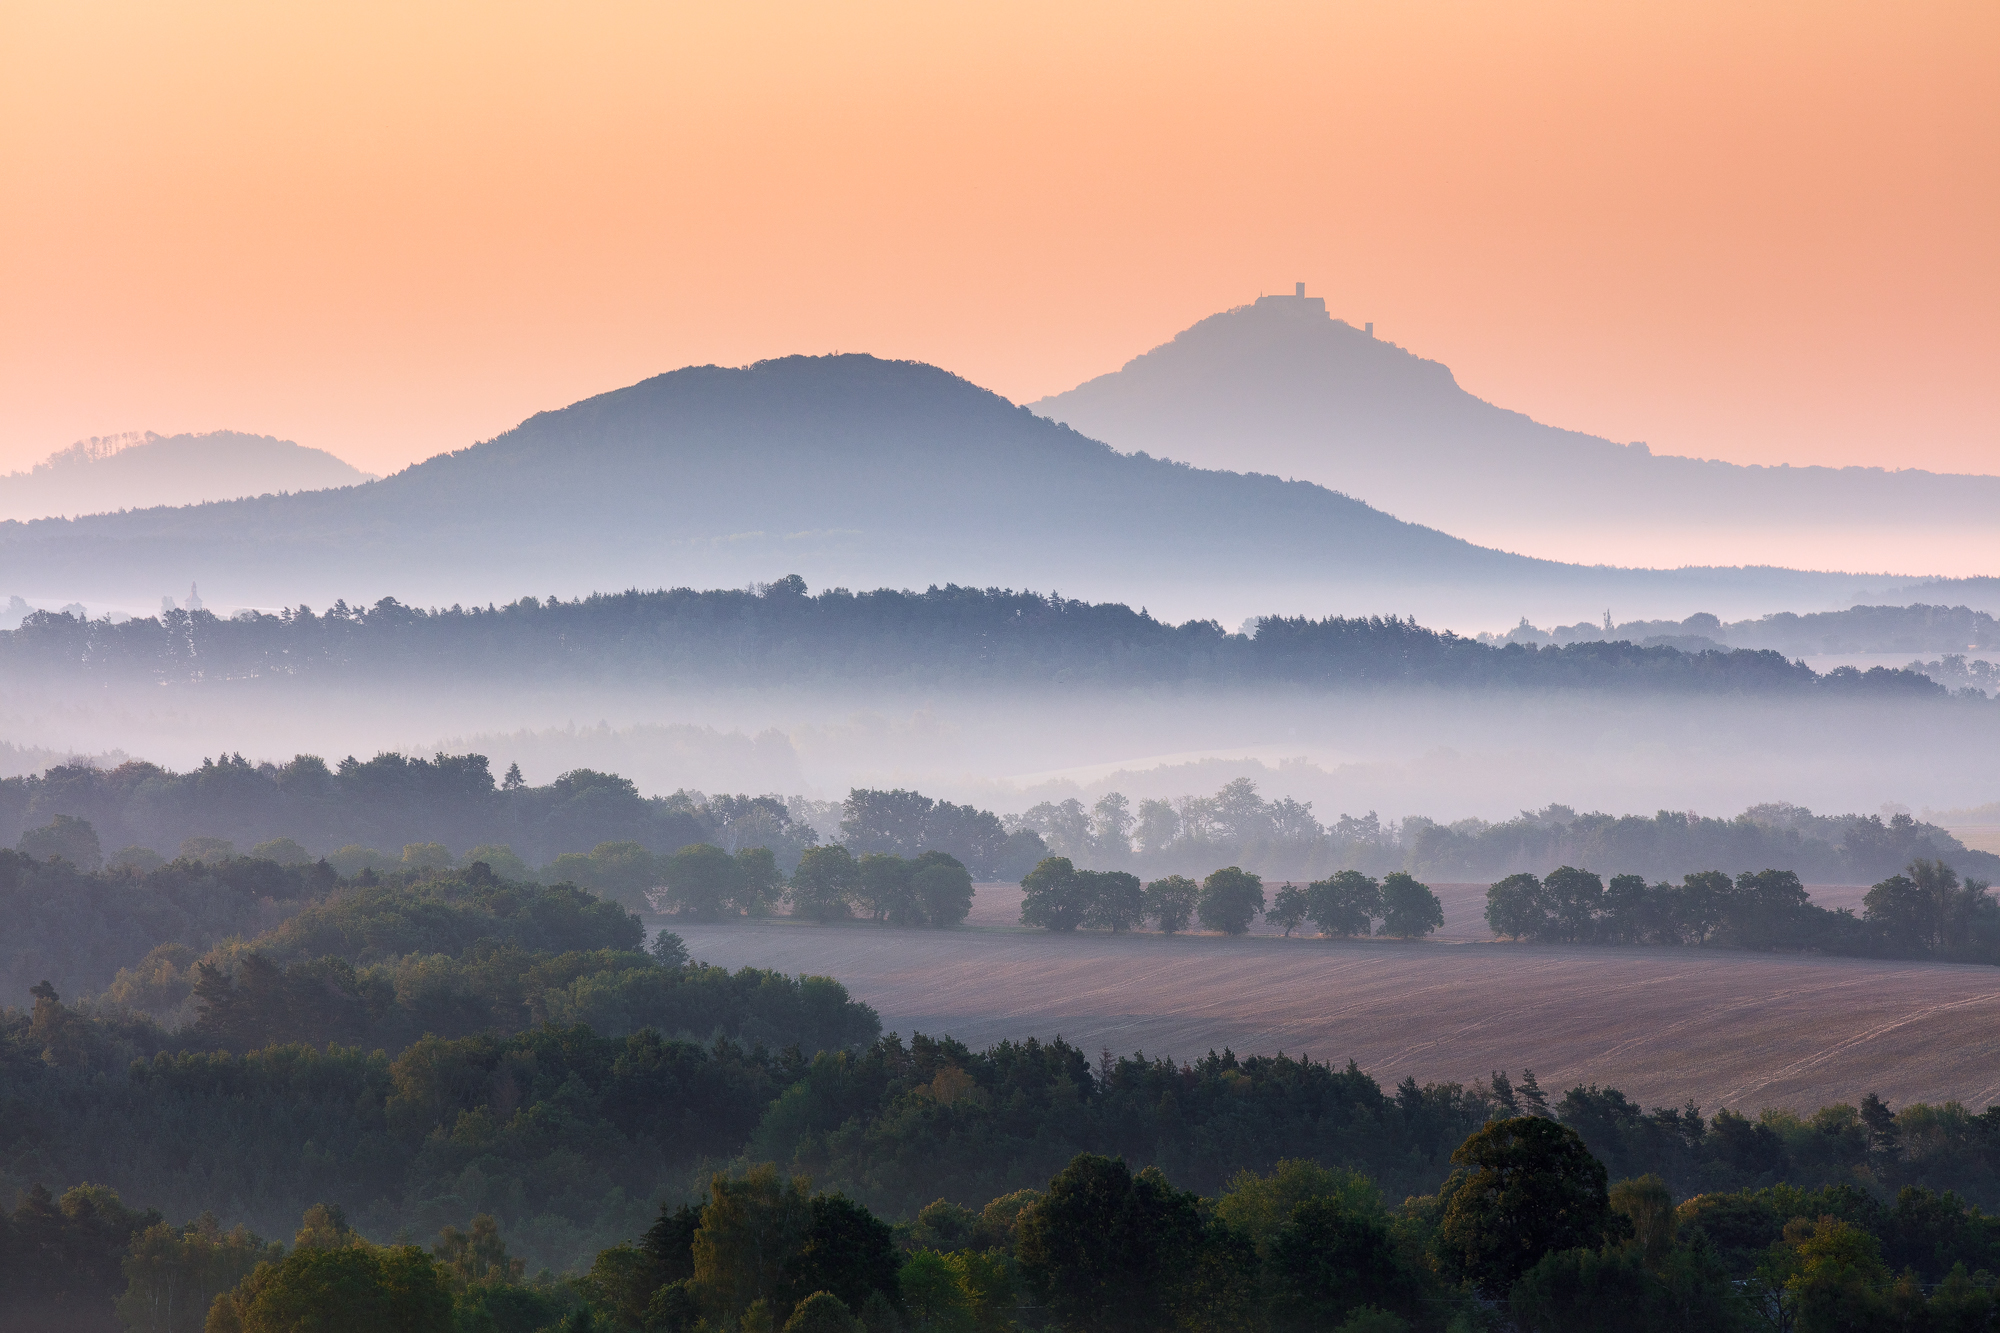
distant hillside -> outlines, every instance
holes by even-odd
[[[1173,615],[1401,611],[1447,624],[1510,622],[1517,615],[1593,613],[1610,601],[1626,614],[1683,615],[1704,607],[1735,615],[1840,604],[1863,585],[1855,579],[1763,570],[1624,571],[1580,568],[1504,554],[1398,519],[1319,485],[1124,455],[932,366],[849,355],[785,358],[741,368],[689,367],[532,418],[494,440],[434,458],[367,487],[60,521],[0,525],[0,562],[16,593],[38,600],[150,602],[193,581],[215,607],[396,597],[446,605],[632,585],[736,586],[794,569],[815,586],[1009,586],[1127,600]]]
[[[1592,641],[1625,641],[1645,645],[1663,645],[1694,651],[1718,648],[1773,650],[1791,657],[1841,654],[1931,652],[2000,654],[2000,621],[1990,614],[1963,606],[1912,605],[1904,606],[1857,606],[1840,611],[1799,614],[1784,612],[1726,624],[1714,615],[1699,613],[1681,620],[1630,621],[1610,627],[1584,622],[1542,630],[1525,623],[1503,635],[1481,634],[1481,641],[1530,645],[1562,645]]]
[[[716,686],[818,686],[857,681],[911,688],[1017,686],[1070,688],[1171,685],[1294,686],[1315,689],[1426,686],[1557,691],[1950,700],[1944,687],[1909,671],[1843,668],[1821,675],[1772,651],[1683,651],[1677,646],[1591,640],[1557,647],[1485,643],[1392,618],[1260,618],[1251,633],[1230,634],[1212,620],[1171,624],[1124,605],[952,586],[922,592],[830,590],[814,595],[795,575],[754,590],[626,592],[566,602],[525,598],[503,607],[418,610],[387,598],[366,610],[338,603],[321,615],[306,608],[223,618],[178,610],[117,624],[40,611],[0,638],[0,679],[197,685],[256,679],[391,682],[697,684]]]
[[[1275,296],[1204,319],[1117,370],[1029,406],[1123,450],[1145,450],[1202,466],[1252,467],[1333,487],[1396,515],[1489,545],[1570,560],[1624,564],[1774,564],[1960,574],[2000,571],[2000,479],[1866,468],[1754,467],[1666,455],[1537,422],[1466,393],[1449,368],[1329,316],[1322,298]]]
[[[0,520],[19,520],[191,504],[271,493],[343,487],[374,479],[328,452],[269,437],[221,431],[165,437],[149,432],[87,439],[60,450],[28,471],[0,475]]]

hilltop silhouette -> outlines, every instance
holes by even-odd
[[[27,471],[0,475],[0,519],[22,520],[163,506],[177,506],[285,491],[313,490],[354,485],[374,478],[328,452],[265,436],[220,431],[167,437],[150,432],[78,440]]]
[[[1613,571],[1566,566],[1491,550],[1395,517],[1319,485],[1123,454],[933,366],[842,354],[678,370],[535,417],[487,442],[436,457],[365,487],[0,527],[0,565],[26,596],[149,602],[195,579],[217,606],[396,597],[449,604],[632,585],[735,586],[793,568],[815,586],[925,586],[933,583],[1052,588],[1073,596],[1110,596],[1179,614],[1199,606],[1242,607],[1240,611],[1399,611],[1445,618],[1476,605],[1510,619],[1546,605],[1589,612],[1611,597],[1631,614],[1756,613],[1782,606],[1827,604],[1863,586],[1854,579],[1773,571]]]
[[[1467,393],[1448,368],[1329,315],[1322,297],[1271,296],[1202,320],[1113,372],[1029,405],[1121,450],[1144,450],[1208,467],[1219,462],[1317,481],[1399,516],[1487,544],[1565,558],[1620,563],[1806,563],[1801,549],[1837,553],[1842,568],[1950,572],[1942,562],[1972,543],[2000,564],[2000,478],[1872,468],[1759,467],[1669,455],[1538,422]]]

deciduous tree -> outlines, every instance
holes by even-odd
[[[911,887],[924,924],[936,927],[949,927],[962,923],[970,912],[974,896],[973,879],[967,868],[948,852],[926,851],[912,863]]]
[[[1517,873],[1492,884],[1487,894],[1486,921],[1496,935],[1519,940],[1540,938],[1548,929],[1548,912],[1543,902],[1541,881],[1533,874]]]
[[[1444,1189],[1438,1246],[1453,1268],[1491,1299],[1503,1299],[1521,1275],[1552,1251],[1596,1247],[1621,1232],[1625,1221],[1609,1211],[1605,1170],[1574,1131],[1554,1121],[1537,1117],[1521,1117],[1492,1123],[1467,1139],[1451,1156],[1458,1169]]]
[[[823,922],[848,917],[856,884],[856,862],[843,844],[833,844],[806,849],[791,880],[789,896],[794,914]]]
[[[1204,880],[1198,905],[1199,920],[1207,927],[1231,935],[1245,934],[1255,917],[1264,909],[1265,901],[1261,879],[1255,875],[1232,866],[1213,872]]]
[[[1144,907],[1146,919],[1152,920],[1163,933],[1172,934],[1186,930],[1193,919],[1200,892],[1200,886],[1184,876],[1172,875],[1145,885]]]
[[[1067,857],[1053,856],[1045,858],[1022,880],[1023,896],[1020,921],[1024,924],[1054,931],[1073,931],[1083,924],[1090,907],[1086,883],[1081,881],[1071,861]]]
[[[1089,902],[1083,925],[1120,932],[1131,929],[1142,923],[1145,913],[1144,887],[1136,876],[1122,871],[1077,871],[1076,875]]]
[[[1374,918],[1381,914],[1380,884],[1372,877],[1351,869],[1338,872],[1327,879],[1314,882],[1307,887],[1307,914],[1322,935],[1338,937],[1372,934]]]
[[[1429,888],[1403,872],[1395,872],[1385,877],[1382,886],[1383,921],[1380,930],[1381,935],[1405,938],[1421,938],[1444,924],[1441,902]]]

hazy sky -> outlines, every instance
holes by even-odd
[[[1103,373],[1204,315],[1304,279],[1339,315],[1452,366],[1470,390],[1547,421],[1703,457],[2000,471],[2000,4],[1974,3],[1044,4],[259,4],[12,0],[0,9],[0,470],[89,434],[229,428],[287,436],[378,471],[492,434],[533,413],[682,364],[840,349],[930,360],[1022,401]]]

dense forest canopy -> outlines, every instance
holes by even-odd
[[[743,1296],[800,1309],[840,1271],[878,1274],[839,1297],[849,1316],[879,1290],[874,1328],[1096,1327],[1068,1298],[1055,1201],[1112,1191],[1223,1246],[1220,1288],[1171,1281],[1147,1298],[1188,1328],[1310,1329],[1347,1295],[1281,1265],[1285,1246],[1365,1228],[1382,1263],[1376,1302],[1407,1325],[1444,1331],[1482,1294],[1538,1310],[1573,1299],[1576,1264],[1622,1264],[1621,1289],[1651,1303],[1674,1279],[1618,1228],[1546,1247],[1506,1271],[1484,1268],[1455,1211],[1494,1134],[1542,1143],[1584,1183],[1650,1177],[1651,1217],[1674,1210],[1692,1263],[1708,1264],[1704,1298],[1724,1301],[1831,1216],[1929,1286],[2000,1263],[2000,1228],[1977,1209],[2000,1205],[2000,1108],[1883,1104],[1872,1095],[1811,1113],[1639,1107],[1611,1088],[1542,1089],[1532,1075],[1384,1088],[1350,1062],[1216,1052],[1118,1056],[1030,1038],[976,1051],[945,1036],[891,1035],[833,979],[707,967],[613,901],[569,886],[507,881],[485,864],[341,876],[331,866],[232,856],[86,874],[67,861],[0,851],[13,968],[99,969],[0,1013],[0,1194],[19,1200],[0,1225],[0,1318],[89,1329],[159,1328],[161,1292],[231,1293],[227,1328],[256,1329],[265,1296],[330,1264],[399,1292],[431,1281],[434,1328],[688,1330],[726,1305],[716,1265],[758,1233],[724,1216],[797,1216],[776,1242],[786,1279]],[[1862,925],[1925,955],[2000,939],[2000,912],[1977,886],[1921,861],[1872,890]],[[1816,948],[1742,933],[1806,909],[1796,875],[1640,887],[1639,909],[1710,937],[1662,942]],[[1626,886],[1567,869],[1494,884],[1513,933],[1560,940],[1614,937]],[[860,792],[840,821],[889,861],[921,844],[937,807],[907,793]],[[1353,934],[1339,912],[1347,872],[1304,897],[1321,928]],[[925,1323],[963,1299],[987,1323]],[[1201,906],[1224,879],[1254,891],[1254,877],[1233,868],[1209,876]],[[1868,1289],[1888,1301],[1894,1272],[1869,1268]],[[1094,892],[1115,892],[1130,875],[1099,872]],[[1327,1216],[1297,1213],[1316,1197],[1337,1201]],[[285,1235],[305,1215],[289,1251],[257,1237]],[[104,979],[106,953],[135,959]],[[437,1237],[428,1255],[395,1239]],[[819,1252],[851,1256],[816,1271]]]
[[[1562,1265],[1605,1264],[1629,1301],[1617,1327],[1705,1330],[1760,1326],[1736,1301],[1804,1299],[1786,1248],[1843,1226],[1867,1238],[1864,1282],[1847,1293],[1850,1323],[1785,1322],[1784,1328],[1909,1328],[1851,1321],[1856,1302],[1886,1301],[1901,1269],[1915,1286],[1985,1293],[2000,1257],[2000,1225],[1982,1211],[2000,1195],[2000,1107],[1978,1115],[1954,1103],[1889,1108],[1871,1094],[1806,1115],[1638,1107],[1615,1090],[1581,1085],[1555,1096],[1531,1075],[1383,1089],[1359,1069],[1289,1057],[1117,1058],[1029,1040],[975,1052],[947,1038],[886,1039],[816,1055],[545,1027],[510,1038],[426,1039],[396,1056],[300,1045],[233,1054],[165,1053],[112,1075],[76,1067],[47,1034],[104,1022],[43,995],[32,1012],[0,1015],[0,1061],[12,1111],[0,1178],[21,1200],[0,1225],[1,1318],[64,1308],[69,1329],[108,1329],[122,1293],[126,1328],[152,1328],[130,1306],[192,1260],[221,1267],[198,1309],[266,1261],[275,1265],[241,1300],[284,1278],[285,1252],[231,1226],[284,1236],[303,1212],[294,1252],[434,1236],[443,1312],[455,1299],[531,1306],[523,1323],[456,1325],[538,1330],[587,1303],[593,1328],[663,1330],[750,1326],[742,1306],[782,1299],[784,1317],[816,1290],[836,1291],[850,1317],[880,1289],[898,1328],[1103,1328],[1101,1308],[1063,1290],[1090,1261],[1093,1234],[1132,1248],[1104,1277],[1130,1264],[1157,1275],[1141,1306],[1188,1329],[1314,1329],[1372,1302],[1399,1318],[1358,1328],[1447,1330],[1486,1296],[1526,1311],[1580,1299]],[[1520,1218],[1478,1221],[1477,1203],[1503,1175],[1515,1190],[1559,1192]],[[925,1253],[988,1258],[984,1301],[961,1256],[927,1287],[907,1266]],[[1694,1323],[1673,1319],[1660,1290],[1678,1282],[1714,1304]],[[1161,1222],[1181,1217],[1184,1262],[1158,1270]],[[981,1322],[934,1323],[940,1301],[985,1306]],[[759,1245],[768,1256],[762,1277],[724,1278]],[[1205,1233],[1228,1262],[1195,1264]],[[1223,1288],[1222,1312],[1196,1298],[1207,1283]],[[1342,1278],[1356,1244],[1376,1257]],[[1661,1264],[1680,1245],[1695,1274]],[[1519,1251],[1497,1262],[1479,1234]],[[73,1264],[50,1272],[34,1258],[64,1254]],[[1590,1320],[1530,1327],[1602,1329]],[[813,1253],[844,1257],[813,1271]]]
[[[1491,645],[1394,617],[1262,617],[1244,634],[1201,619],[1173,625],[1129,606],[994,588],[934,586],[922,592],[833,588],[812,594],[796,574],[752,590],[635,590],[571,600],[527,596],[506,605],[420,609],[384,597],[372,607],[288,607],[275,614],[242,611],[230,619],[178,609],[118,623],[39,611],[0,637],[0,670],[107,682],[189,684],[256,678],[380,681],[389,676],[525,681],[668,679],[765,683],[895,679],[1031,686],[1290,685],[1318,688],[1409,686],[1945,698],[1950,692],[1914,671],[1841,668],[1821,674],[1768,649],[1697,651],[1620,641]]]

